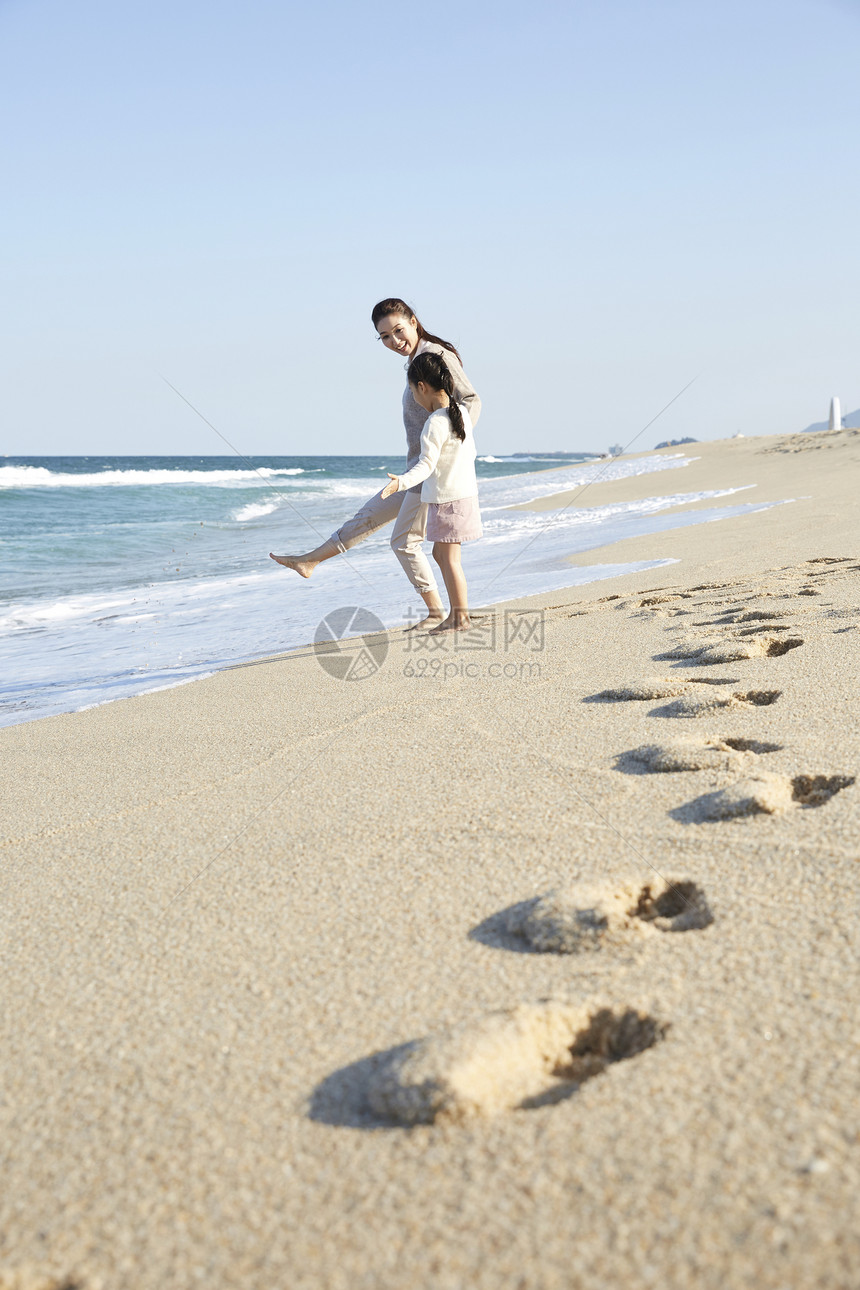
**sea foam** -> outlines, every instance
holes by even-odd
[[[231,485],[305,474],[305,469],[301,467],[278,469],[264,467],[247,470],[184,470],[180,469],[124,470],[108,470],[91,473],[72,473],[54,472],[46,467],[24,466],[0,467],[0,488],[13,489],[28,489],[38,487],[73,487],[162,485],[166,484]]]

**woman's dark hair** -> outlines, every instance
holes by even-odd
[[[442,356],[430,351],[425,351],[414,359],[408,368],[407,377],[410,384],[417,386],[419,381],[438,391],[444,391],[449,397],[448,411],[453,433],[463,442],[466,437],[461,409],[456,400],[451,372]]]
[[[402,315],[408,320],[415,316],[419,339],[438,344],[456,356],[458,361],[462,362],[459,353],[453,344],[425,330],[414,311],[406,302],[399,298],[388,298],[381,301],[374,306],[371,317],[374,327],[378,329],[379,322],[384,318],[390,315]]]

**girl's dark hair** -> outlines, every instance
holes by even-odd
[[[456,400],[451,372],[442,356],[430,351],[425,351],[414,359],[408,368],[407,377],[410,384],[416,386],[419,381],[438,391],[443,391],[448,395],[449,401],[448,411],[453,433],[463,442],[466,436],[461,409]]]
[[[388,298],[381,301],[374,306],[371,317],[374,327],[378,328],[379,322],[388,315],[401,315],[409,319],[415,316],[419,339],[438,344],[456,356],[458,361],[462,362],[459,353],[453,344],[425,330],[412,308],[403,300],[399,298]]]

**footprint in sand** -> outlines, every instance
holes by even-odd
[[[856,557],[818,557],[810,559],[805,562],[806,565],[829,565],[850,564]],[[814,576],[821,576],[821,574],[842,572],[842,570],[832,569],[816,570]],[[801,569],[804,566],[796,566]]]
[[[738,625],[750,622],[757,622],[772,625],[772,630],[788,630],[786,626],[778,624],[778,620],[792,616],[786,611],[768,611],[732,610],[720,618],[709,620],[703,620],[691,625],[695,627]]]
[[[705,928],[714,921],[703,890],[689,879],[665,879],[656,877],[645,883],[629,883],[621,886],[585,885],[554,889],[530,900],[518,903],[487,921],[502,928],[510,935],[519,939],[534,952],[573,954],[628,944],[660,932],[678,932]]]
[[[744,692],[733,692],[730,696],[715,694],[698,697],[688,694],[652,711],[647,715],[671,718],[698,718],[720,711],[745,706],[770,706],[783,694],[778,690],[752,690]]]
[[[860,566],[850,563],[855,557],[818,557],[805,562],[805,565],[797,566],[797,571],[802,571],[807,580],[795,594],[805,596],[822,595],[815,582],[824,578],[841,575],[859,570]],[[815,568],[822,565],[831,567]]]
[[[725,739],[711,739],[703,741],[692,739],[681,739],[642,746],[621,754],[617,758],[616,768],[623,771],[663,773],[709,770],[735,771],[747,764],[751,755],[762,755],[782,750],[782,745],[751,739],[730,737]]]
[[[805,641],[800,637],[783,637],[760,633],[762,629],[752,629],[752,632],[742,634],[742,638],[714,641],[692,641],[680,644],[655,657],[659,660],[693,660],[697,666],[730,662],[763,657],[777,657],[803,645]]]
[[[616,1007],[595,1001],[589,1005],[574,1006],[558,1001],[546,1000],[487,1015],[479,1021],[446,1029],[393,1052],[376,1067],[368,1082],[367,1101],[376,1114],[406,1125],[439,1122],[457,1122],[517,1109],[531,1109],[561,1101],[571,1095],[588,1079],[605,1072],[613,1065],[644,1052],[664,1038],[669,1026],[634,1006]]]
[[[739,623],[748,622],[770,622],[786,618],[791,616],[789,611],[781,611],[771,610],[767,611],[757,610],[745,610],[735,616],[735,621]]]
[[[617,686],[586,697],[583,702],[643,701],[673,697],[684,694],[697,685],[713,685],[724,686],[738,683],[738,678],[719,677],[715,678],[697,677],[693,679],[669,678],[650,678],[621,683]]]
[[[659,709],[654,709],[649,715],[672,717],[692,718],[704,716],[719,710],[731,709],[740,706],[770,706],[780,697],[782,692],[778,690],[754,690],[756,691],[734,692],[729,695],[706,695],[700,698],[690,695],[685,696]]]
[[[684,823],[721,820],[759,814],[777,815],[794,808],[808,809],[821,807],[839,792],[855,783],[855,776],[833,775],[800,775],[791,777],[763,772],[742,779],[722,790],[704,795],[669,813],[674,818]]]

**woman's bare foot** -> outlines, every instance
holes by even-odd
[[[438,625],[442,623],[443,619],[443,610],[438,612],[430,611],[427,617],[420,621],[404,629],[406,631],[413,631],[419,628],[427,627],[435,624]]]
[[[439,625],[432,629],[429,634],[435,635],[450,632],[466,630],[470,629],[472,625],[470,620],[468,614],[463,611],[459,611],[448,615]]]
[[[305,578],[310,578],[316,567],[317,562],[297,557],[286,555],[276,555],[270,552],[270,558],[283,566],[293,570],[301,576]]]

